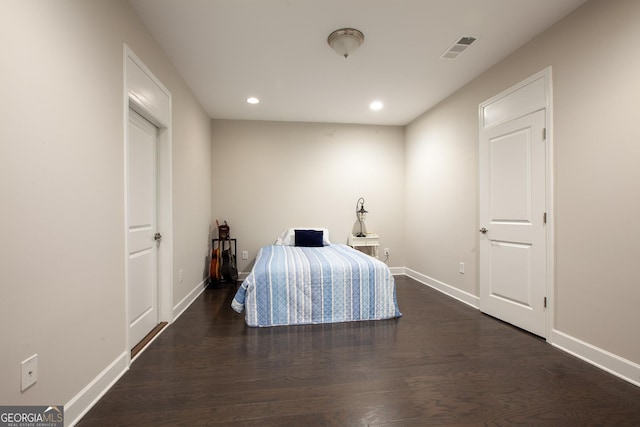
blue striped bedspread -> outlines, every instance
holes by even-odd
[[[324,247],[266,246],[260,249],[253,268],[238,290],[232,302],[232,308],[239,313],[246,311],[246,325],[259,327],[300,324],[309,324],[388,319],[402,316],[397,305],[395,281],[388,267],[381,261],[341,244],[332,244]]]

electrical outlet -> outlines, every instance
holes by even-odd
[[[242,251],[242,260],[248,260],[248,251],[244,250],[246,251]]]
[[[460,262],[459,265],[459,272],[460,274],[464,274],[465,272],[465,264],[462,262]]]
[[[181,269],[179,271],[179,283],[182,283],[183,281],[183,275],[184,271],[185,270]]]
[[[38,372],[37,359],[38,355],[34,353],[34,355],[25,360],[21,364],[21,391],[24,391],[31,386],[36,383],[37,379]]]
[[[385,256],[389,256],[390,254],[390,249],[388,248],[384,248],[384,254]]]

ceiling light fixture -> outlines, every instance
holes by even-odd
[[[374,111],[378,111],[382,109],[384,106],[385,105],[381,102],[383,101],[376,100],[376,101],[371,102],[370,106],[369,104],[370,109]]]
[[[258,98],[254,97],[249,97],[246,101],[247,103],[252,104],[258,104],[260,102]]]
[[[346,58],[362,44],[364,40],[364,34],[359,30],[351,28],[343,28],[332,32],[327,39],[328,44],[339,54],[345,58]]]

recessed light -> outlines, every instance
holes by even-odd
[[[382,109],[384,106],[385,105],[381,102],[383,101],[375,100],[377,101],[373,101],[370,105],[370,109],[374,111],[378,111]]]
[[[260,102],[258,98],[254,97],[251,97],[247,99],[246,102],[250,104],[258,104]]]

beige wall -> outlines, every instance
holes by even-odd
[[[5,404],[66,404],[121,354],[126,351],[124,303],[124,259],[123,43],[127,43],[173,94],[174,276],[184,268],[184,283],[173,288],[174,306],[202,281],[210,214],[210,121],[162,51],[158,48],[125,1],[3,1],[0,6],[0,38],[3,42],[0,76],[0,193],[2,197],[0,263],[2,294],[0,301],[0,403]],[[24,393],[20,393],[20,362],[35,353],[39,354],[39,381]]]
[[[408,126],[406,130],[406,228],[405,235],[406,267],[434,279],[474,295],[478,295],[476,267],[476,231],[478,198],[477,191],[478,167],[476,147],[477,141],[477,104],[462,102],[454,96]],[[465,263],[465,274],[459,274],[459,262]]]
[[[212,144],[213,217],[229,221],[232,236],[238,238],[238,252],[249,250],[249,261],[253,260],[259,247],[272,243],[286,227],[321,226],[329,229],[332,242],[345,244],[355,222],[356,203],[359,197],[365,197],[365,206],[369,213],[366,220],[367,229],[380,235],[381,247],[388,247],[391,251],[389,266],[404,266],[403,236],[404,202],[404,132],[403,127],[247,121],[213,120],[211,128]],[[239,271],[249,272],[249,262],[239,260]]]
[[[607,0],[588,3],[412,123],[407,128],[407,205],[419,206],[420,215],[407,209],[407,230],[406,249],[408,267],[462,290],[478,295],[477,262],[477,186],[478,104],[505,89],[550,65],[553,73],[555,214],[556,233],[555,328],[563,333],[640,364],[640,344],[637,326],[640,322],[640,273],[635,267],[638,255],[637,241],[640,236],[640,200],[638,193],[640,150],[640,57],[635,53],[634,44],[640,37],[640,2],[633,0]],[[457,262],[468,260],[473,277],[457,275]]]

